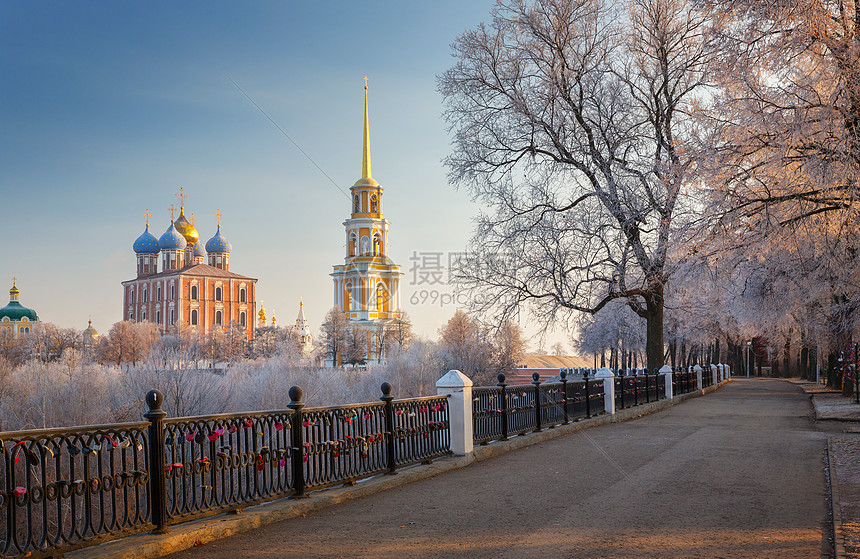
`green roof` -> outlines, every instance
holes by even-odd
[[[24,307],[18,301],[10,301],[8,305],[0,309],[0,320],[6,317],[8,317],[10,321],[19,321],[25,317],[30,321],[38,321],[38,316],[34,310]]]

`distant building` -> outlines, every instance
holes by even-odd
[[[383,216],[382,195],[383,189],[371,175],[371,166],[367,86],[365,83],[362,176],[351,188],[352,208],[351,217],[344,222],[347,246],[344,264],[335,266],[331,275],[334,283],[334,306],[346,313],[353,328],[364,331],[367,341],[366,362],[380,362],[383,358],[379,350],[386,326],[393,320],[401,317],[399,294],[400,279],[404,275],[388,255],[389,241],[389,222]],[[342,365],[333,362],[329,355],[327,365]]]
[[[31,332],[34,326],[39,324],[38,316],[35,310],[27,308],[21,305],[19,301],[19,290],[13,277],[13,285],[10,291],[10,301],[6,306],[0,309],[0,331],[12,331],[12,337],[16,339],[20,336]]]
[[[542,383],[559,375],[561,368],[588,368],[592,366],[588,358],[576,356],[536,355],[526,355],[520,360],[520,364],[507,375],[506,384],[514,385],[528,384],[532,382],[534,373],[538,373]]]
[[[82,347],[85,353],[91,353],[98,345],[99,334],[92,326],[92,322],[91,318],[88,322],[88,326],[82,333]]]
[[[311,335],[309,324],[305,317],[303,307],[303,302],[300,298],[300,307],[298,316],[296,320],[296,332],[302,351],[306,354],[312,353],[313,348],[312,333]]]
[[[184,216],[184,194],[180,190],[180,216],[174,221],[171,207],[171,224],[158,240],[149,230],[149,213],[146,211],[146,230],[133,244],[137,260],[137,278],[123,282],[123,320],[140,322],[147,321],[157,324],[162,333],[180,325],[191,327],[204,334],[218,328],[227,328],[234,324],[252,338],[254,330],[256,279],[234,273],[230,269],[229,263],[232,247],[221,232],[220,212],[216,212],[217,231],[204,247],[194,224]],[[161,271],[157,270],[160,255]]]

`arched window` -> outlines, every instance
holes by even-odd
[[[352,300],[352,283],[345,285],[344,304],[344,312],[347,312],[351,310]]]
[[[376,194],[372,194],[370,200],[370,209],[371,213],[378,213],[378,199]]]
[[[169,312],[168,319],[168,324],[172,326],[175,322],[175,310],[170,308]]]
[[[244,312],[240,312],[239,319],[240,326],[245,327],[247,323],[246,320],[246,313]]]
[[[161,312],[160,310],[156,310],[156,322],[160,324],[162,321],[162,317]]]
[[[145,321],[146,319],[146,309],[145,307],[141,309],[140,318],[141,316],[141,321]]]
[[[174,300],[175,298],[175,285],[173,284],[172,283],[169,287],[169,298],[170,300]]]
[[[215,300],[218,301],[223,301],[223,288],[219,286],[215,288]]]
[[[158,285],[157,288],[156,300],[161,301],[162,299],[162,289],[161,285]]]
[[[373,255],[378,257],[381,253],[381,240],[379,235],[378,234],[374,234],[373,241]]]
[[[193,300],[198,300],[198,286],[196,285],[192,285],[191,287],[191,291],[190,298]]]
[[[215,316],[215,324],[218,325],[222,325],[223,321],[223,316],[222,311],[216,311]]]
[[[148,303],[148,291],[146,285],[143,286],[142,297],[142,302],[146,303],[147,301]]]
[[[247,302],[246,297],[246,290],[244,287],[239,289],[239,301],[243,303]]]
[[[360,243],[360,254],[363,256],[369,254],[370,250],[370,245],[368,236],[362,236]]]
[[[376,302],[377,310],[383,313],[387,300],[387,290],[384,284],[381,283],[377,285]]]
[[[350,234],[349,241],[349,256],[355,256],[357,253],[357,236],[354,231]]]
[[[194,326],[198,325],[198,310],[194,309],[192,310],[191,311],[191,315],[190,322],[192,326]]]
[[[360,196],[356,193],[353,198],[353,213],[360,213]]]

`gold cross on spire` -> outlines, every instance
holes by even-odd
[[[149,222],[151,215],[151,214],[147,208],[143,214],[143,215],[145,218],[147,227],[149,226]]]
[[[223,214],[219,211],[221,210],[216,210],[215,214],[217,225],[219,228],[221,224],[221,217],[223,217]]]
[[[184,208],[184,202],[187,197],[188,196],[184,194],[184,188],[181,187],[176,195],[180,202],[180,208]]]
[[[191,220],[192,226],[196,226],[196,222],[197,220],[194,213],[192,213],[191,216]]]
[[[171,204],[168,208],[169,214],[170,212],[171,221],[175,220],[174,219],[174,216],[176,209],[175,205]]]
[[[13,276],[13,288],[15,288],[16,284],[16,277]]]
[[[364,86],[366,90],[367,88],[368,77],[366,75],[364,78],[365,85]]]

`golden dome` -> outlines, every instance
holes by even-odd
[[[174,223],[174,225],[178,232],[184,236],[188,246],[193,246],[199,239],[199,233],[193,225],[184,215],[184,208],[181,207],[179,216]]]

